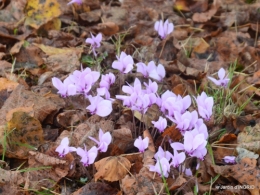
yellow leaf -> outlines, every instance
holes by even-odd
[[[33,45],[37,46],[38,47],[45,53],[48,55],[54,55],[59,54],[72,53],[76,52],[77,53],[81,53],[83,52],[83,48],[57,48],[49,46],[45,46],[47,45],[33,43]]]
[[[59,31],[61,27],[61,21],[59,18],[55,18],[53,19],[42,26],[38,31],[39,34],[39,31],[46,33],[51,30],[55,30]]]
[[[58,0],[28,0],[27,7],[26,5],[25,11],[27,14],[26,18],[25,25],[28,25],[36,29],[37,29],[44,24],[53,19],[60,16],[61,12],[60,5],[57,1]]]
[[[29,151],[40,146],[40,145],[44,143],[44,136],[43,129],[42,129],[40,121],[33,117],[32,117],[27,113],[22,111],[18,111],[13,113],[11,120],[7,122],[7,132],[6,132],[8,144],[8,149],[6,152],[6,156],[19,158],[24,159],[28,157],[28,151]],[[3,140],[3,135],[0,135],[0,140]]]
[[[174,9],[175,9],[179,11],[190,11],[190,9],[187,5],[187,2],[184,0],[179,0],[177,1],[176,1],[174,5]]]

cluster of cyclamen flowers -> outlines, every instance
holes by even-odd
[[[123,98],[119,97],[123,100],[124,105],[129,107],[134,110],[138,110],[144,114],[149,106],[156,103],[159,107],[163,115],[176,124],[176,128],[179,129],[184,137],[184,143],[175,142],[170,144],[173,150],[173,154],[160,148],[154,157],[157,161],[156,166],[150,166],[150,170],[162,175],[167,178],[171,166],[177,168],[186,159],[186,155],[203,159],[207,152],[206,145],[207,145],[208,133],[207,128],[203,120],[209,120],[212,114],[213,98],[207,96],[205,92],[204,92],[196,98],[199,114],[196,110],[191,112],[187,111],[191,104],[191,97],[187,96],[183,97],[176,95],[171,91],[167,91],[159,97],[157,94],[157,85],[154,81],[154,87],[147,94],[147,87],[142,91],[140,81],[136,78],[134,86],[124,86],[123,91],[132,90],[128,92],[130,95]],[[162,133],[167,126],[167,121],[165,117],[160,116],[158,121],[152,121],[155,127]],[[143,102],[142,100],[145,96],[149,97]],[[135,99],[136,94],[141,98]],[[143,146],[148,144],[138,144]],[[201,119],[198,115],[202,117]]]
[[[98,154],[98,151],[102,152],[106,152],[108,148],[108,146],[111,142],[112,141],[112,137],[110,133],[109,132],[103,133],[103,132],[100,128],[99,131],[99,141],[94,138],[89,136],[89,140],[90,139],[95,142],[98,146],[93,146],[91,149],[87,150],[85,145],[83,149],[79,147],[78,148],[72,147],[69,146],[69,141],[68,137],[63,138],[60,144],[56,149],[55,151],[58,152],[60,157],[63,157],[67,154],[71,152],[75,152],[81,157],[81,161],[84,166],[88,166],[91,164],[93,164]]]
[[[186,155],[203,159],[207,152],[206,148],[208,136],[207,128],[203,120],[210,120],[212,113],[213,103],[213,98],[208,96],[204,91],[196,98],[198,113],[196,110],[191,112],[187,110],[191,104],[191,96],[181,97],[168,90],[160,96],[157,94],[158,84],[149,79],[148,83],[144,83],[144,88],[139,79],[136,78],[133,86],[129,85],[122,86],[122,91],[129,95],[116,95],[116,98],[123,101],[123,105],[140,112],[144,115],[149,107],[154,104],[158,105],[163,115],[173,122],[180,131],[184,137],[184,143],[177,142],[171,143],[173,154],[168,151],[164,151],[160,146],[154,157],[157,161],[154,166],[150,165],[150,171],[156,172],[164,177],[168,177],[171,165],[176,168],[186,159]],[[62,82],[57,78],[52,79],[53,85],[58,89],[58,93],[63,97],[71,96],[79,94],[83,94],[91,102],[87,108],[92,114],[96,114],[103,117],[108,116],[112,111],[112,103],[113,99],[110,98],[109,88],[115,81],[115,75],[111,73],[102,76],[96,96],[89,95],[92,87],[99,78],[101,73],[88,69],[77,71],[77,70]],[[103,133],[100,128],[99,135],[99,141],[91,137],[88,137],[98,144],[98,148],[94,145],[90,150],[79,148],[69,147],[69,142],[68,138],[64,138],[56,150],[61,157],[70,152],[76,151],[81,158],[81,162],[86,166],[92,164],[97,156],[98,151],[105,152],[112,139],[110,133]],[[158,81],[162,81],[166,73],[162,64],[155,65],[154,61],[150,61],[147,65],[142,62],[136,63],[137,72],[141,73],[145,78],[151,78]],[[113,62],[112,67],[118,70],[122,74],[126,74],[133,70],[134,66],[134,61],[132,57],[124,52],[121,52],[120,56],[117,56],[117,60]],[[174,25],[167,20],[164,22],[161,20],[155,23],[154,28],[163,40],[174,30]],[[96,37],[91,34],[91,38],[86,38],[86,43],[91,44],[93,54],[97,57],[96,48],[99,48],[102,39],[102,35],[100,32]],[[226,87],[229,81],[224,69],[220,69],[218,73],[219,81],[212,77],[207,77],[218,86]],[[148,146],[149,138],[142,139],[140,135],[133,144],[138,148],[140,152],[144,152]],[[152,121],[153,125],[162,133],[167,126],[167,122],[166,118],[160,116],[158,121]],[[72,0],[69,4],[76,3],[81,4],[83,0]],[[234,161],[233,157],[228,157],[226,160]],[[190,170],[182,170],[186,172]]]

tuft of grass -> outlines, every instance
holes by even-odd
[[[227,88],[219,88],[221,87],[213,88],[208,88],[206,89],[206,93],[210,96],[212,96],[214,100],[214,108],[213,110],[215,118],[216,123],[217,123],[221,122],[224,116],[228,116],[231,114],[236,116],[240,116],[244,109],[251,100],[253,96],[253,95],[249,98],[241,105],[240,106],[233,102],[232,97],[233,94],[238,88],[242,83],[244,81],[242,81],[236,85],[236,86],[231,89],[230,90],[230,85],[233,78],[236,72],[237,63],[237,59],[235,62],[230,65],[228,72],[230,80],[229,84],[228,84]]]
[[[211,178],[212,179],[208,182],[204,183],[204,185],[206,185],[210,184],[210,191],[208,192],[206,192],[202,195],[211,195],[211,190],[213,185],[217,180],[220,176],[220,174],[216,175],[213,179]]]
[[[16,129],[13,129],[9,132],[7,132],[7,126],[5,126],[3,139],[1,141],[0,139],[0,144],[1,144],[3,148],[2,157],[2,161],[4,161],[6,152],[8,147],[8,136]]]

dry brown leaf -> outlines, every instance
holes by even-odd
[[[115,34],[119,31],[119,27],[116,23],[112,22],[104,22],[106,23],[102,23],[98,24],[98,30],[102,32],[103,34],[107,36],[111,36]]]
[[[24,40],[21,41],[16,43],[10,50],[10,54],[14,55],[15,54],[19,53],[19,52],[22,47],[24,43]]]
[[[200,54],[205,53],[210,46],[203,38],[201,39],[200,40],[199,44],[194,47],[193,52],[196,53]]]
[[[67,175],[70,169],[73,165],[72,162],[68,162],[66,159],[62,160],[59,159],[39,152],[30,151],[29,154],[29,170],[33,168],[37,170],[29,172],[31,171],[25,173],[25,177],[29,177],[29,187],[35,189],[39,189],[42,187],[51,188],[56,184],[54,183],[59,181],[59,180]],[[40,166],[39,170],[36,169]],[[70,155],[72,154],[67,154]]]
[[[129,160],[123,157],[117,156],[119,157],[110,157],[104,158],[99,161],[95,162],[94,164],[97,170],[97,172],[95,175],[95,181],[97,181],[99,179],[103,179],[109,181],[117,181],[123,179],[128,173],[131,167],[131,164]]]
[[[92,182],[88,183],[81,188],[75,192],[70,195],[90,195],[99,194],[114,195],[116,194],[118,190],[114,188],[112,188],[109,184],[98,182]]]
[[[201,13],[195,13],[192,18],[194,22],[205,22],[209,21],[212,17],[213,16],[214,16],[220,7],[221,3],[221,0],[214,0],[214,1],[210,8],[207,12]]]
[[[40,121],[32,117],[25,112],[14,112],[11,119],[7,124],[7,128],[5,133],[1,135],[0,134],[0,139],[2,140],[4,139],[6,134],[7,134],[8,149],[6,152],[6,156],[19,158],[22,159],[26,159],[28,156],[28,151],[39,147],[40,145],[44,143],[44,136]]]
[[[12,92],[19,84],[19,83],[9,80],[5,78],[0,78],[0,91],[5,90],[8,92]]]
[[[24,86],[20,85],[15,88],[15,89],[10,96],[5,102],[0,111],[0,125],[4,125],[6,122],[6,116],[9,111],[18,107],[29,107],[33,105],[34,105],[34,117],[40,121],[41,122],[45,120],[49,115],[53,115],[58,112],[58,110],[62,107],[64,107],[64,100],[56,95],[56,98],[49,96],[51,97],[43,97],[25,89]]]
[[[169,190],[174,190],[180,187],[185,183],[188,181],[184,178],[183,177],[181,174],[179,177],[178,175],[178,177],[172,185],[172,186],[169,187]]]
[[[255,159],[245,158],[241,160],[241,162],[235,165],[230,165],[222,166],[212,165],[213,168],[216,173],[221,175],[224,177],[232,177],[240,182],[242,186],[243,185],[246,186],[246,185],[250,186],[250,188],[246,188],[254,195],[259,195],[260,183],[260,178],[259,176],[260,170],[258,166],[256,166],[257,161]]]
[[[256,124],[256,126],[252,127],[249,126],[245,128],[245,130],[243,132],[239,133],[238,138],[238,146],[245,149],[249,150],[258,154],[260,154],[260,128],[259,124]]]
[[[83,48],[57,48],[41,44],[34,43],[32,44],[38,47],[45,53],[50,56],[53,55],[63,54],[67,54],[76,52],[77,54],[81,54],[83,52]]]
[[[20,185],[25,182],[25,179],[24,178],[19,171],[3,170],[5,169],[0,168],[0,186],[4,185],[5,184],[13,184]]]
[[[235,149],[237,145],[237,138],[235,134],[227,134],[229,133],[225,134],[215,143],[217,144],[221,144],[220,147],[216,147],[216,150],[213,151],[213,155],[214,155],[215,162],[219,163],[223,163],[223,161],[222,159],[226,156],[233,156],[235,153]],[[225,145],[225,143],[228,144],[234,144],[232,145]]]
[[[162,135],[164,137],[168,135],[171,139],[173,142],[178,142],[182,137],[182,136],[179,130],[175,128],[177,127],[175,126],[171,126],[167,128],[166,128]]]
[[[11,110],[6,114],[6,121],[10,121],[12,118],[14,113],[17,112],[23,112],[28,114],[29,116],[34,117],[33,106],[33,105],[29,107],[18,107]]]
[[[125,150],[129,149],[129,145],[133,143],[132,133],[130,129],[126,128],[122,128],[120,129],[119,129],[112,131],[113,143],[114,144],[118,146],[122,151],[127,151]]]

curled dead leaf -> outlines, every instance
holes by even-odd
[[[249,186],[251,187],[247,189],[252,193],[250,194],[259,195],[260,182],[259,175],[259,168],[260,167],[256,166],[257,161],[254,159],[247,158],[243,158],[239,163],[235,165],[231,165],[221,166],[212,165],[213,168],[216,173],[221,175],[224,177],[232,177],[237,180],[242,184],[245,186]]]
[[[94,164],[97,170],[97,172],[95,175],[95,181],[96,181],[101,178],[106,180],[109,181],[117,181],[122,179],[126,176],[129,171],[131,167],[131,164],[129,160],[123,157],[117,156],[118,157],[115,156],[111,157],[104,158]]]
[[[105,22],[107,23],[102,23],[98,24],[98,30],[99,30],[105,35],[110,36],[116,34],[119,30],[119,26],[113,22]]]
[[[215,0],[214,2],[208,11],[203,13],[195,13],[192,18],[194,22],[205,22],[209,21],[212,17],[213,16],[215,15],[219,8],[221,3],[221,0]]]

